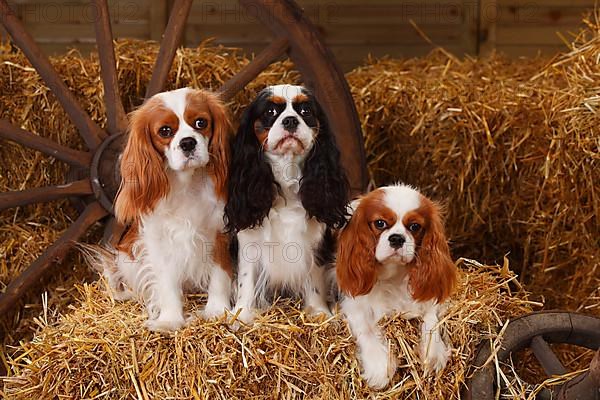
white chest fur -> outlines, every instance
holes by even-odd
[[[283,286],[293,288],[299,288],[307,277],[309,269],[314,261],[314,253],[318,247],[324,235],[325,225],[308,216],[296,194],[288,192],[286,197],[279,196],[274,203],[267,216],[259,227],[242,231],[238,235],[240,246],[240,257],[247,261],[259,264],[259,279],[267,279],[264,283],[269,286]]]
[[[201,170],[185,174],[179,172],[170,176],[171,189],[167,197],[161,200],[157,205],[153,213],[143,218],[141,230],[141,239],[149,259],[154,263],[163,263],[167,265],[181,265],[183,283],[188,282],[205,284],[208,276],[208,267],[213,265],[212,256],[218,227],[223,225],[223,202],[219,201],[216,196],[212,179]]]
[[[284,287],[297,290],[303,285],[308,277],[308,273],[315,260],[315,252],[324,237],[325,225],[313,218],[309,218],[298,194],[303,160],[292,157],[280,157],[270,156],[270,161],[275,179],[279,185],[279,193],[267,216],[258,227],[242,231],[238,235],[240,246],[240,256],[252,263],[258,263],[258,286],[267,286]]]
[[[368,295],[356,297],[357,301],[364,301],[366,306],[371,308],[377,320],[381,319],[383,316],[399,312],[403,315],[404,318],[411,319],[424,315],[425,311],[432,307],[433,302],[416,302],[412,297],[409,284],[409,274],[405,267],[399,267],[392,264],[387,266],[382,266],[383,270],[378,281]]]

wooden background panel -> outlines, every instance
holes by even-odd
[[[49,0],[25,0],[13,1],[9,0],[9,4],[14,12],[23,22],[28,31],[47,53],[51,54],[64,52],[69,48],[75,47],[85,52],[91,50],[95,44],[95,32],[94,27],[95,9],[90,1],[80,0],[53,1]],[[127,37],[145,39],[151,39],[150,2],[142,0],[108,0],[111,16],[112,29],[115,37]]]
[[[482,21],[481,32],[484,39],[481,44],[484,53],[492,49],[505,53],[510,56],[532,56],[538,53],[551,54],[565,50],[567,44],[582,27],[582,17],[593,9],[596,2],[589,0],[575,0],[571,1],[557,0],[540,1],[522,0],[497,0],[487,2],[487,12],[482,11]]]
[[[344,70],[349,70],[362,62],[370,54],[374,56],[409,57],[426,55],[435,45],[444,47],[458,56],[484,54],[495,48],[512,56],[534,55],[538,52],[553,53],[565,49],[564,38],[568,41],[581,25],[581,17],[588,10],[593,9],[595,0],[426,0],[422,1],[370,0],[297,0],[318,27]],[[88,0],[9,0],[9,3],[44,50],[51,54],[61,53],[72,46],[86,53],[94,48],[93,7]],[[236,0],[194,0],[184,36],[184,45],[196,46],[203,40],[214,38],[215,43],[240,48],[247,54],[257,53],[273,39],[268,28],[258,23],[253,13],[242,8]],[[160,40],[165,27],[173,0],[109,0],[114,37]]]
[[[405,57],[422,55],[431,51],[432,47],[412,25],[413,22],[435,44],[451,48],[459,55],[476,53],[477,10],[475,4],[464,1],[432,0],[416,2],[404,2],[388,0],[367,1],[363,0],[348,0],[336,2],[328,2],[313,0],[299,0],[306,13],[317,26],[344,70],[348,70],[354,67],[370,54],[378,56],[388,54],[394,57]],[[243,48],[247,53],[257,52],[271,41],[270,30],[258,23],[252,11],[241,8],[235,0],[216,1],[194,1],[185,34],[186,45],[194,46],[207,38],[215,38],[215,43]]]

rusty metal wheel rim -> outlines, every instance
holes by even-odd
[[[114,215],[113,202],[119,187],[120,180],[119,165],[119,155],[123,150],[125,143],[125,134],[118,133],[105,139],[95,153],[90,168],[90,176],[92,189],[95,197],[100,204],[110,213]]]
[[[558,311],[542,311],[529,314],[516,318],[510,322],[501,340],[500,348],[497,354],[497,359],[502,362],[508,359],[510,355],[526,347],[531,347],[537,360],[539,361],[547,375],[561,375],[567,372],[547,343],[564,343],[595,350],[600,349],[600,318],[577,313]],[[490,400],[495,398],[497,384],[495,380],[496,374],[494,363],[485,364],[492,355],[489,342],[485,342],[481,345],[473,363],[475,372],[468,382],[468,388],[463,397],[467,399],[480,400]],[[554,395],[546,388],[541,395],[549,398]]]
[[[18,299],[43,276],[50,266],[62,261],[73,244],[79,240],[92,225],[107,218],[104,240],[115,243],[123,229],[112,216],[112,198],[115,193],[115,173],[105,166],[114,164],[114,151],[127,128],[127,119],[120,96],[112,32],[107,0],[91,0],[95,14],[94,19],[107,119],[106,129],[101,129],[82,108],[20,21],[11,10],[6,0],[0,0],[0,20],[16,45],[21,49],[67,113],[89,151],[74,150],[14,126],[7,121],[0,119],[0,137],[39,151],[69,164],[70,168],[86,175],[82,178],[66,184],[0,194],[0,210],[65,198],[83,199],[77,202],[83,209],[76,221],[19,276],[9,283],[4,293],[0,295],[0,314],[13,310]],[[301,8],[292,0],[239,0],[244,9],[256,11],[255,17],[272,31],[274,40],[247,65],[222,86],[218,91],[226,102],[271,64],[287,54],[300,72],[305,85],[312,89],[328,115],[341,151],[342,161],[347,170],[353,193],[359,193],[366,188],[367,180],[366,163],[360,124],[348,86],[330,51],[325,45],[317,29],[303,13]],[[147,89],[146,98],[163,90],[191,8],[192,0],[175,0]],[[105,158],[105,154],[112,154],[110,159]]]

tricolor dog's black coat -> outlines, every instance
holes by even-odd
[[[323,263],[323,243],[331,241],[330,230],[344,225],[346,221],[346,208],[348,201],[348,183],[340,161],[340,156],[324,112],[311,93],[301,86],[279,85],[264,89],[245,111],[233,145],[233,160],[230,168],[229,199],[225,209],[227,228],[236,233],[239,241],[238,256],[238,295],[235,310],[242,309],[239,318],[246,323],[253,320],[257,299],[263,299],[267,289],[279,288],[303,296],[306,308],[312,311],[328,313]]]

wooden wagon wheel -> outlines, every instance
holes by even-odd
[[[10,310],[27,290],[40,279],[51,265],[62,261],[69,249],[97,221],[106,220],[105,238],[114,240],[119,229],[112,215],[112,205],[120,178],[115,172],[127,125],[126,117],[119,91],[113,42],[107,0],[91,0],[95,14],[95,27],[107,115],[106,131],[102,129],[90,119],[40,49],[4,0],[0,0],[0,20],[16,45],[21,49],[63,107],[84,141],[88,151],[73,150],[14,126],[4,120],[0,120],[0,137],[39,151],[65,162],[82,174],[79,179],[60,185],[0,194],[0,210],[75,196],[90,199],[76,221],[35,261],[18,277],[11,282],[0,297],[0,315]],[[301,8],[292,0],[240,0],[241,5],[259,21],[271,30],[274,40],[247,65],[222,86],[219,91],[224,100],[229,100],[271,64],[287,53],[301,74],[305,85],[313,89],[317,98],[322,104],[334,130],[353,192],[361,192],[367,185],[366,165],[360,124],[349,89],[342,73],[316,28],[304,14]],[[163,90],[192,5],[192,0],[175,0],[146,93],[147,98]]]
[[[563,343],[596,350],[596,353],[590,365],[589,371],[567,382],[553,391],[544,388],[537,395],[536,399],[581,400],[596,400],[600,398],[600,318],[576,313],[553,311],[543,311],[526,315],[510,322],[502,338],[502,342],[496,356],[499,362],[506,361],[511,355],[522,349],[529,347],[547,375],[565,375],[567,371],[547,343]],[[468,390],[463,397],[469,400],[491,400],[496,398],[496,371],[494,362],[488,362],[492,354],[489,344],[484,343],[477,354],[474,364],[476,371],[468,383]]]

